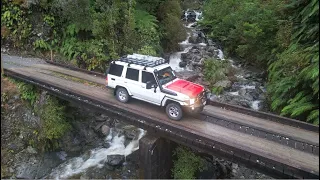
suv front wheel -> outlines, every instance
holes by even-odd
[[[166,113],[170,119],[175,120],[177,121],[181,119],[183,115],[183,113],[182,109],[180,105],[176,103],[169,103],[166,107]]]
[[[123,103],[127,103],[129,99],[129,95],[126,89],[121,87],[119,87],[118,89],[117,87],[116,93],[116,97],[118,100],[119,101]]]

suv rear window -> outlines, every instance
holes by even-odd
[[[139,75],[139,70],[128,68],[127,69],[126,78],[131,80],[138,81]]]
[[[111,63],[109,70],[109,74],[117,76],[121,76],[123,70],[123,66],[122,65],[112,64]]]

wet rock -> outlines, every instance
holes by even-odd
[[[93,128],[95,132],[99,132],[99,131],[104,124],[106,123],[103,122],[98,123],[94,128]]]
[[[130,125],[126,126],[123,127],[125,137],[130,140],[132,140],[137,137],[139,133],[138,129],[134,126]]]
[[[101,133],[106,136],[107,135],[108,135],[110,131],[110,127],[109,127],[106,125],[102,125],[101,128]]]
[[[182,61],[186,61],[185,62],[188,60],[192,59],[192,57],[190,53],[182,53],[181,56]]]
[[[37,154],[37,153],[36,149],[32,148],[34,147],[28,146],[26,150],[28,153],[33,154]]]
[[[103,147],[107,149],[111,146],[110,145],[109,143],[103,143],[102,146]]]
[[[27,163],[23,163],[19,165],[16,169],[16,178],[19,179],[34,179],[36,177],[37,173],[38,165],[36,164]]]
[[[195,12],[193,11],[189,11],[186,13],[188,13],[186,17],[187,18],[187,22],[195,22],[196,20],[196,16],[197,16]]]
[[[47,175],[48,176],[51,173],[53,169],[66,160],[62,160],[58,155],[59,154],[63,156],[67,155],[63,153],[66,153],[62,151],[60,152],[48,152],[44,154],[41,161],[38,165],[38,170],[36,178],[39,179],[48,179]]]
[[[98,116],[94,119],[98,122],[103,122],[107,120],[105,117],[101,116]]]
[[[180,62],[179,63],[179,67],[183,68],[186,67],[187,63],[188,62],[182,62],[184,61]]]
[[[67,132],[61,139],[61,148],[64,150],[68,152],[78,152],[82,150],[81,143],[82,142],[78,139],[81,138],[76,136],[78,135],[71,133],[73,132]]]
[[[59,151],[61,152],[57,152],[56,154],[59,158],[60,159],[64,161],[65,159],[66,161],[67,153],[64,151]]]
[[[107,158],[107,164],[111,165],[112,166],[118,166],[122,165],[125,160],[125,156],[123,155],[108,155]]]

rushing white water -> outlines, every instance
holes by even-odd
[[[139,149],[139,140],[145,135],[145,131],[139,128],[139,132],[138,137],[132,140],[126,147],[124,143],[126,137],[117,133],[113,137],[112,135],[113,128],[110,132],[106,139],[106,143],[110,144],[110,148],[97,148],[92,150],[88,153],[86,153],[78,157],[73,158],[61,164],[56,168],[52,172],[49,176],[49,178],[60,179],[64,179],[76,175],[85,171],[91,167],[96,167],[100,168],[104,166],[104,164],[108,159],[108,155],[122,155],[126,156]]]
[[[196,15],[196,21],[199,21],[202,17],[202,12],[200,11],[195,11]]]
[[[225,60],[224,55],[221,49],[218,49],[218,56],[221,60]]]
[[[252,101],[251,104],[251,108],[255,110],[260,110],[259,104],[262,102],[259,100],[254,100],[256,101]]]
[[[239,92],[237,91],[235,92],[230,92],[228,93],[235,96],[239,96]]]
[[[254,86],[246,85],[242,85],[240,86],[244,89],[255,89],[257,87]]]
[[[171,54],[169,63],[172,69],[178,72],[178,71],[182,71],[186,69],[180,67],[179,64],[181,61],[181,54],[184,53],[188,52],[192,47],[190,46],[186,48],[185,47],[184,51],[182,51]]]
[[[187,38],[183,41],[178,44],[184,49],[182,51],[171,54],[169,59],[169,63],[173,70],[178,71],[183,71],[185,70],[190,71],[192,70],[187,67],[188,68],[182,68],[178,65],[181,61],[181,54],[184,53],[188,52],[192,47],[193,45],[206,46],[206,44],[204,43],[193,44],[189,42],[189,38],[191,37],[191,34],[192,33],[188,32]],[[194,25],[200,20],[202,16],[202,12],[198,11],[194,11],[194,12],[196,15],[195,22],[190,23],[187,25],[185,25],[186,28],[191,29],[192,29],[192,26]],[[186,10],[184,16],[185,14],[186,22],[188,19],[187,17],[189,13],[190,13],[188,8],[187,12]],[[192,31],[194,30],[190,30]]]

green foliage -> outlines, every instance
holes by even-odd
[[[49,50],[50,49],[50,45],[44,40],[43,39],[39,39],[37,40],[33,43],[34,47],[34,49],[36,49]]]
[[[273,49],[277,46],[274,39],[274,35],[278,31],[278,26],[279,14],[278,16],[279,5],[283,1],[273,0],[269,1],[257,0],[246,0],[244,1],[228,0],[223,1],[214,0],[210,1],[206,1],[204,8],[204,18],[199,24],[207,30],[209,37],[219,40],[225,45],[227,53],[229,54],[238,56],[253,64],[260,63],[258,64],[266,65],[269,59],[273,57],[271,53]]]
[[[93,24],[93,15],[94,11],[91,3],[95,1],[87,0],[68,1],[60,0],[56,0],[58,1],[53,1],[52,4],[50,3],[46,6],[52,6],[52,8],[57,15],[61,20],[60,21],[67,25],[72,23],[79,32],[81,30],[88,31],[92,30]]]
[[[205,167],[204,160],[200,157],[196,155],[189,149],[179,146],[181,147],[177,147],[173,155],[177,157],[177,160],[174,160],[174,166],[172,170],[174,179],[195,179],[195,174],[197,171],[201,171],[204,170]]]
[[[137,9],[142,10],[144,10],[153,15],[156,15],[161,2],[165,1],[163,0],[136,0],[137,4]]]
[[[165,52],[170,52],[176,50],[179,48],[178,43],[184,40],[187,36],[186,31],[181,21],[180,22],[180,18],[182,14],[182,10],[181,8],[178,0],[167,0],[160,4],[160,6],[158,12],[158,18],[160,21],[160,27],[162,36],[161,39],[162,46]]]
[[[35,103],[38,97],[38,91],[34,85],[24,83],[24,82],[19,81],[15,81],[17,84],[17,86],[21,95],[21,99],[29,101],[31,104],[32,106]]]
[[[2,2],[1,11],[1,28],[3,33],[4,31],[4,35],[2,32],[2,38],[6,38],[5,39],[13,42],[14,46],[19,47],[20,47],[25,44],[31,31],[31,27],[32,27],[27,16],[30,13],[26,10],[23,10],[20,6],[15,4],[8,1],[0,1]]]
[[[142,48],[138,50],[139,55],[140,54],[153,56],[157,56],[158,55],[154,48],[150,46],[143,46]]]
[[[44,123],[44,127],[41,131],[46,139],[51,140],[53,140],[61,138],[71,127],[66,118],[65,117],[65,106],[63,106],[59,103],[58,99],[50,96],[48,96],[42,113],[41,112],[41,117]]]
[[[98,39],[105,39],[106,43],[110,56],[114,59],[120,55],[122,55],[133,52],[135,39],[134,34],[134,6],[135,4],[133,0],[128,2],[119,0],[112,1],[107,4],[100,0],[96,0],[96,6],[99,10],[94,14],[93,29],[92,31],[94,36]]]
[[[220,86],[216,87],[213,87],[211,90],[211,92],[217,95],[221,94],[223,92],[224,88]]]
[[[269,64],[269,75],[268,92],[270,96],[270,100],[272,109],[282,114],[318,125],[319,123],[319,21],[318,17],[319,13],[319,1],[292,1],[287,7],[287,11],[291,12],[291,18],[288,18],[287,22],[291,22],[293,24],[292,29],[291,41],[285,43],[287,46],[282,46],[282,52],[279,53],[278,57],[279,58]]]
[[[67,131],[71,130],[71,126],[69,122],[66,117],[66,106],[61,103],[57,98],[47,95],[45,100],[45,104],[34,104],[39,100],[40,94],[39,90],[34,86],[30,84],[27,84],[18,80],[10,79],[10,81],[14,82],[17,86],[20,93],[21,99],[26,100],[31,103],[34,108],[36,114],[41,118],[41,122],[39,125],[39,129],[34,131],[33,133],[37,138],[29,142],[29,144],[41,150],[51,150],[55,149],[59,147],[58,141]]]
[[[229,61],[220,60],[212,59],[206,59],[204,65],[204,76],[206,81],[207,81],[212,85],[216,83],[218,81],[227,79],[228,75],[234,71]]]
[[[137,35],[137,39],[139,39],[138,44],[137,42],[138,47],[142,47],[138,50],[139,53],[156,56],[160,49],[160,44],[159,46],[160,38],[158,30],[158,22],[155,16],[152,15],[145,11],[141,10],[136,10],[135,13],[135,28]]]

